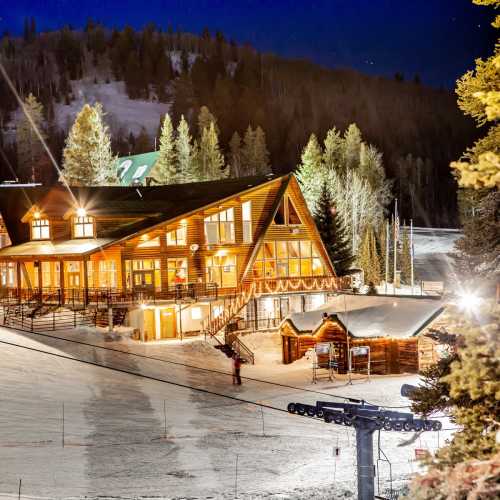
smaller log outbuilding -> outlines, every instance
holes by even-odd
[[[318,342],[330,342],[334,344],[338,362],[339,374],[347,371],[348,349],[357,346],[370,346],[371,373],[380,374],[416,373],[438,360],[438,350],[436,342],[423,334],[444,310],[442,301],[437,299],[382,296],[350,295],[339,295],[320,308],[313,311],[289,315],[282,323],[280,329],[282,340],[283,363],[288,364],[302,357],[308,349],[313,348]]]

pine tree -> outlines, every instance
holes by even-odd
[[[411,251],[409,237],[408,232],[408,228],[405,226],[403,230],[402,243],[400,259],[401,279],[404,284],[411,284]]]
[[[342,171],[342,157],[344,146],[344,142],[338,130],[334,127],[328,131],[324,143],[323,163],[327,169]]]
[[[150,152],[152,148],[151,139],[146,131],[145,127],[141,127],[140,133],[136,138],[135,143],[134,154],[140,154]]]
[[[96,103],[93,107],[86,103],[78,114],[66,140],[66,144],[63,153],[63,176],[69,185],[82,186],[86,185],[93,186],[107,184],[117,184],[116,169],[116,159],[111,150],[111,141],[108,129],[103,120],[103,113],[101,103]]]
[[[43,114],[43,105],[30,93],[24,102],[24,111],[20,117],[16,124],[16,137],[17,153],[19,177],[24,180],[29,180],[33,182],[41,180],[40,163],[44,161],[46,154],[42,143],[34,129],[34,125],[43,139],[47,140],[46,129],[46,124]]]
[[[223,175],[222,168],[224,165],[224,157],[220,151],[217,134],[215,128],[215,123],[211,122],[208,128],[204,128],[199,146],[198,159],[200,167],[202,179],[207,180],[213,180],[221,178]]]
[[[258,125],[254,133],[254,151],[255,171],[257,175],[265,175],[270,173],[269,154],[266,144],[265,134],[263,129]]]
[[[469,288],[476,289],[482,284],[489,282],[495,283],[500,276],[500,242],[498,235],[500,196],[498,191],[493,190],[479,202],[479,206],[475,209],[475,215],[468,218],[465,222],[463,228],[463,237],[456,241],[454,251],[451,255],[454,269],[454,281],[465,289]]]
[[[157,160],[154,167],[155,179],[161,184],[175,184],[177,174],[176,167],[176,160],[174,138],[174,132],[172,122],[168,113],[166,113],[163,122],[161,131],[159,152]]]
[[[457,82],[456,92],[458,96],[458,104],[462,111],[476,120],[478,127],[489,125],[487,135],[481,139],[464,155],[466,159],[450,163],[451,167],[456,171],[460,187],[471,187],[476,189],[500,187],[500,144],[498,140],[500,136],[500,44],[497,43],[492,56],[485,60],[477,58],[475,70],[466,72]],[[491,5],[497,8],[500,6],[500,0],[473,0],[476,4]],[[496,29],[500,28],[500,14],[492,24]]]
[[[351,247],[342,222],[335,208],[329,191],[326,183],[323,183],[319,200],[314,215],[315,222],[329,256],[334,266],[337,275],[342,276],[347,272],[354,259],[351,253]]]
[[[230,152],[229,155],[229,164],[230,172],[232,177],[239,177],[243,175],[242,168],[242,163],[241,140],[240,136],[236,130],[233,134],[229,143]]]
[[[380,257],[381,279],[385,281],[386,272],[387,250],[387,222],[385,219],[379,226],[378,237],[377,242],[378,240],[378,253]],[[389,272],[387,269],[387,276],[389,281]]]
[[[183,115],[182,115],[177,128],[177,135],[175,141],[177,164],[178,181],[183,183],[192,182],[196,182],[201,180],[201,175],[199,170],[195,152],[197,148],[193,148],[192,142],[192,138],[189,131],[189,127]]]
[[[358,259],[359,265],[364,272],[364,281],[368,284],[372,283],[375,285],[380,285],[380,264],[373,227],[370,225],[366,225],[361,246],[361,250]]]
[[[218,136],[219,132],[220,132],[217,125],[217,121],[216,117],[212,114],[207,106],[201,106],[198,116],[198,135],[201,139],[204,130],[209,128],[212,123],[215,125],[215,129]]]
[[[302,190],[302,192],[310,210],[314,213],[316,209],[316,205],[319,199],[324,179],[322,156],[322,151],[315,134],[311,134],[308,142],[302,153],[301,159],[301,163],[298,168],[296,176]]]
[[[351,123],[345,132],[344,137],[343,166],[344,170],[354,169],[359,166],[360,151],[362,142],[361,132],[355,123]]]
[[[243,140],[243,144],[241,149],[241,153],[242,167],[246,175],[256,175],[255,167],[254,144],[255,140],[254,136],[255,134],[251,126],[249,125],[245,133]]]

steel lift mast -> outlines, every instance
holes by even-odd
[[[414,418],[414,414],[384,410],[378,406],[372,405],[356,399],[348,399],[348,403],[317,401],[316,405],[310,405],[298,403],[289,403],[287,409],[290,413],[294,413],[305,416],[321,418],[327,423],[332,423],[354,427],[356,433],[358,500],[373,500],[375,496],[374,480],[375,476],[375,471],[373,455],[373,433],[378,430],[395,431],[439,431],[442,427],[441,421]]]

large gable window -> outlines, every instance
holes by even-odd
[[[273,220],[274,224],[279,225],[300,225],[302,224],[301,220],[293,203],[290,198],[287,196],[282,198],[277,211]]]
[[[325,270],[320,256],[314,244],[308,240],[295,240],[291,241],[265,241],[260,249],[255,262],[253,270],[254,278],[272,278],[322,276]]]
[[[78,216],[73,218],[73,233],[75,238],[94,238],[94,218],[90,216]]]
[[[234,208],[229,208],[229,209],[219,212],[204,219],[205,233],[206,242],[208,245],[213,244],[235,243],[234,218]]]
[[[185,224],[181,226],[174,230],[167,232],[166,236],[167,246],[182,246],[186,245],[186,233],[187,233]]]
[[[31,227],[31,238],[34,240],[50,239],[49,219],[38,218],[32,220]]]

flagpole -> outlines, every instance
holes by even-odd
[[[387,218],[386,223],[386,246],[385,267],[385,293],[387,296],[387,291],[389,275],[389,241],[390,237],[389,226],[389,222]]]
[[[411,218],[410,220],[410,241],[411,271],[411,293],[413,296],[414,290],[414,258],[413,237],[413,223]]]
[[[395,204],[394,227],[394,263],[393,286],[393,293],[395,296],[396,292],[396,282],[397,260],[397,244],[398,228],[399,222],[397,210],[397,199],[396,197]]]

